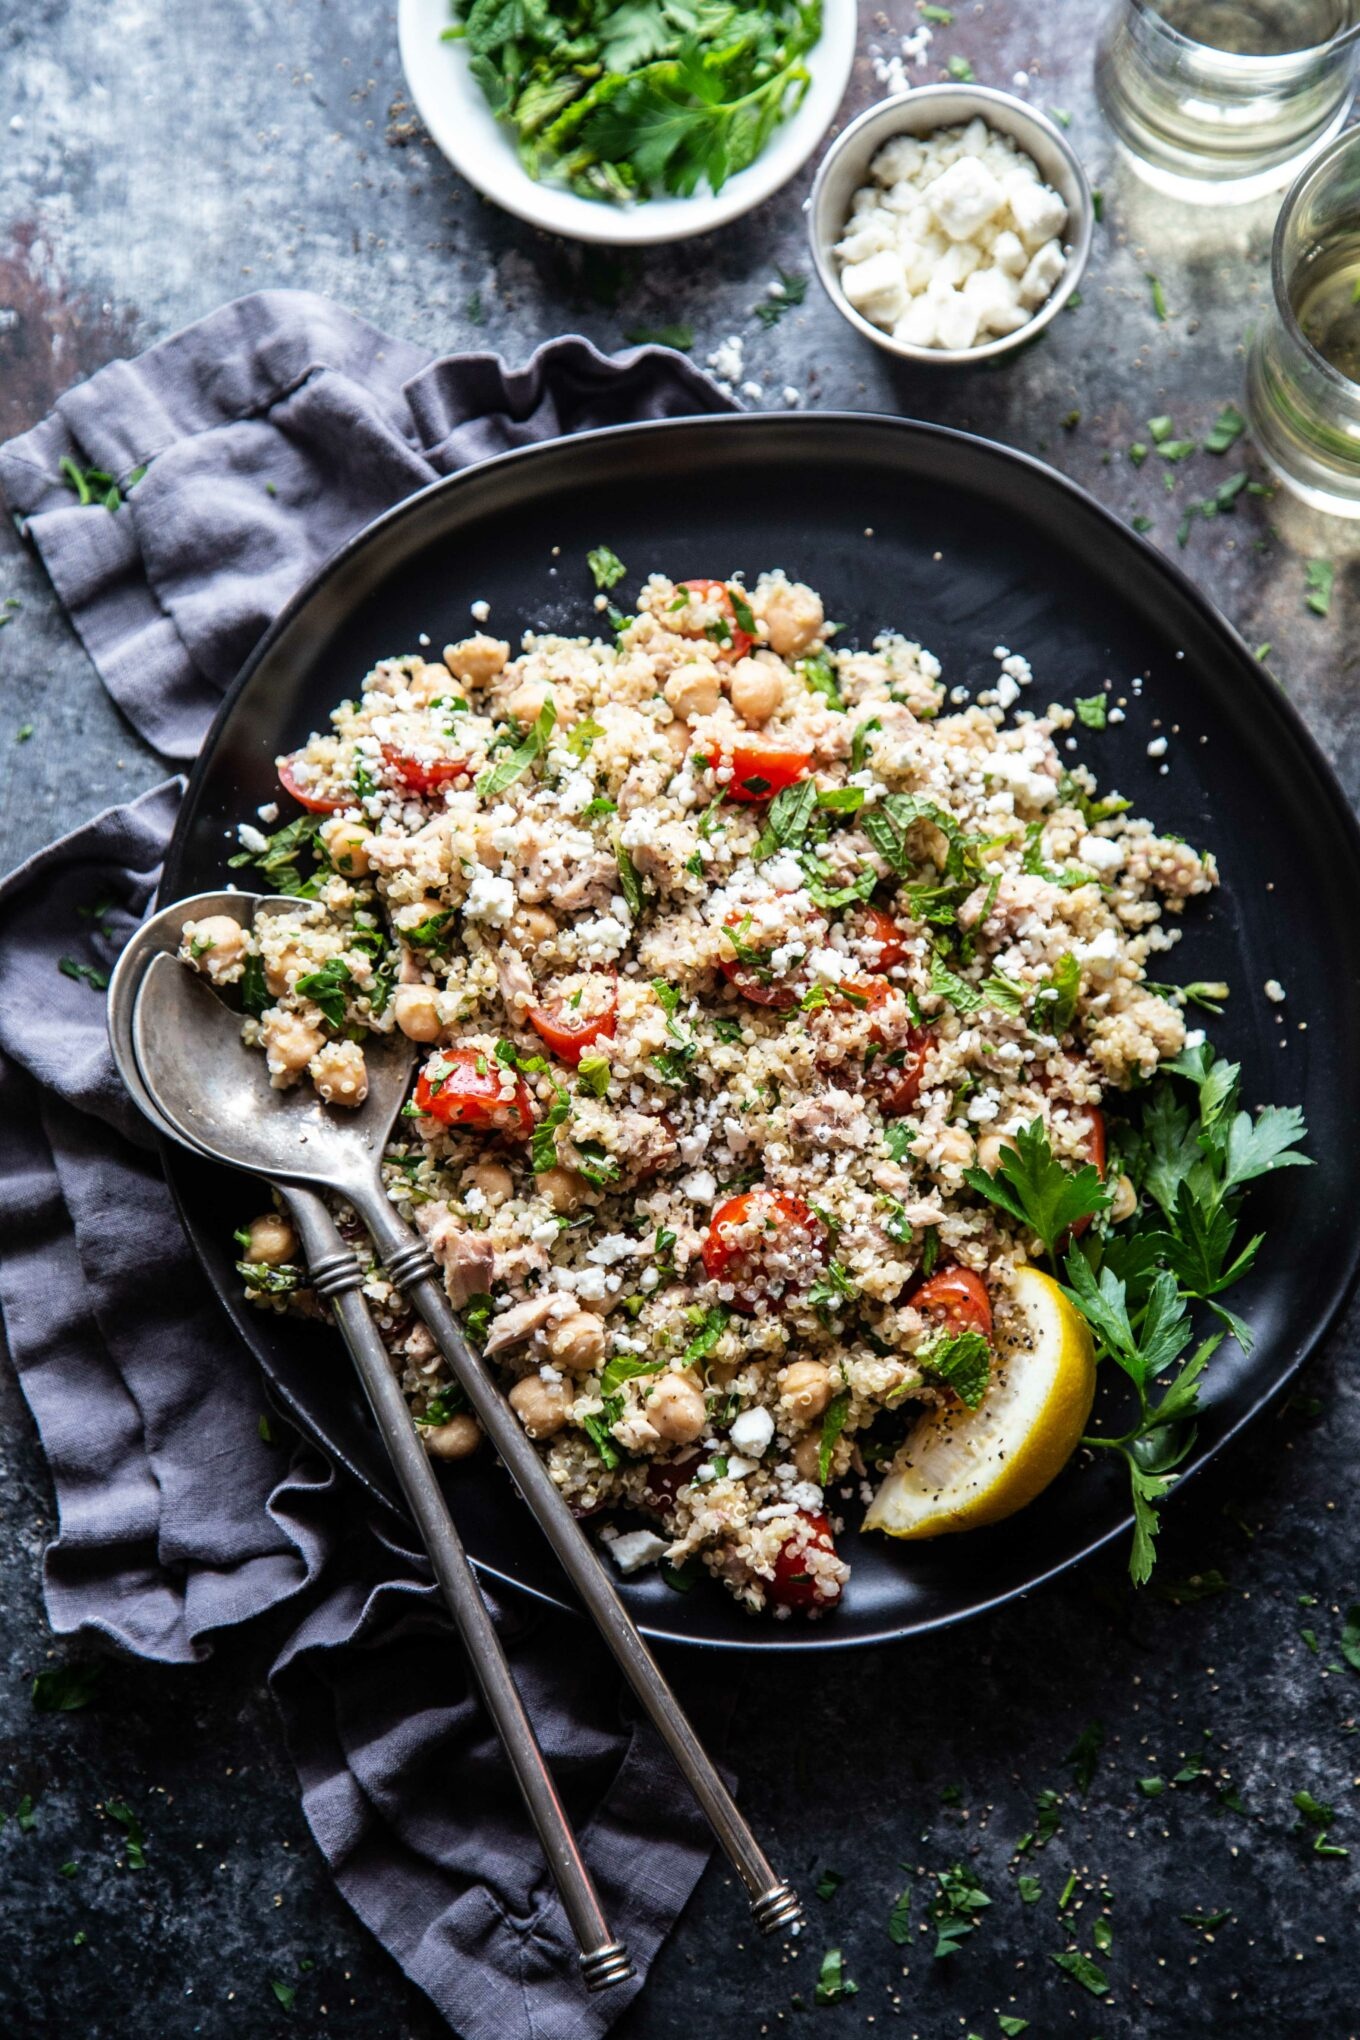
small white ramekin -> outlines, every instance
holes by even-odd
[[[807,205],[811,251],[820,281],[837,309],[859,333],[887,352],[905,360],[937,367],[966,366],[994,360],[1025,348],[1051,322],[1079,285],[1090,255],[1095,209],[1088,178],[1068,140],[1052,121],[1011,94],[983,86],[942,84],[918,88],[878,103],[857,118],[832,144],[821,164]],[[1046,182],[1065,200],[1068,210],[1065,269],[1048,301],[1017,331],[965,349],[928,348],[901,341],[865,318],[845,297],[833,249],[843,236],[854,193],[869,181],[869,164],[882,145],[901,135],[922,138],[940,129],[965,125],[980,116],[992,129],[1013,139],[1034,161]]]

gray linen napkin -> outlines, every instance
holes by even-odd
[[[105,969],[151,904],[184,783],[173,778],[127,807],[106,811],[0,883],[0,1313],[56,1485],[61,1531],[44,1558],[48,1613],[59,1634],[94,1628],[136,1655],[173,1663],[206,1656],[213,1632],[289,1602],[297,1624],[272,1673],[311,1828],[349,1903],[466,2040],[585,2040],[606,2030],[638,1985],[589,2000],[575,1980],[572,1937],[420,1556],[362,1513],[311,1448],[299,1442],[287,1471],[258,1434],[261,1386],[185,1243],[148,1134],[112,1070],[99,992],[57,969],[63,954]],[[106,684],[141,735],[172,759],[192,758],[235,671],[270,620],[321,561],[380,511],[431,480],[515,445],[600,425],[729,408],[712,384],[679,356],[649,348],[612,361],[578,338],[548,344],[517,372],[487,354],[435,361],[309,293],[269,292],[246,298],[65,394],[48,420],[0,449],[0,481]],[[496,1608],[523,1693],[578,1825],[612,1922],[644,1974],[708,1857],[708,1834],[649,1727],[625,1713],[613,1666],[579,1624],[508,1602]],[[129,490],[123,509],[77,506],[59,474],[62,457],[112,472]]]

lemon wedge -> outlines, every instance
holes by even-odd
[[[1095,1392],[1095,1360],[1089,1327],[1053,1280],[1038,1270],[1024,1265],[1014,1273],[1013,1296],[1017,1308],[1009,1339],[997,1345],[990,1386],[978,1410],[954,1401],[921,1417],[899,1452],[897,1469],[884,1478],[862,1525],[901,1539],[923,1539],[995,1523],[1028,1505],[1050,1484],[1070,1457],[1088,1423]]]

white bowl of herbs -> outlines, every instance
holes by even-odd
[[[410,95],[430,134],[454,168],[491,201],[536,226],[578,240],[615,245],[659,244],[712,231],[761,204],[801,168],[827,132],[841,101],[853,64],[857,23],[855,0],[776,0],[762,8],[716,6],[705,0],[399,0],[400,53]]]

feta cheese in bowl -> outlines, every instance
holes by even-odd
[[[844,316],[877,345],[910,359],[937,363],[974,362],[1006,353],[1037,335],[1071,296],[1089,257],[1093,208],[1086,176],[1065,138],[1049,120],[1010,95],[980,87],[935,86],[912,91],[870,109],[841,136],[822,163],[809,206],[813,254],[822,283]]]

